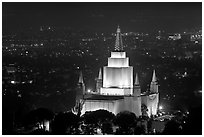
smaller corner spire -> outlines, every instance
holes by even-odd
[[[156,82],[157,81],[156,74],[155,70],[153,70],[153,73],[152,82]]]
[[[98,79],[102,79],[102,72],[100,67],[99,72]]]
[[[84,83],[83,78],[82,70],[81,72],[80,70],[79,79],[78,83],[84,84],[82,83]]]
[[[134,85],[139,85],[139,80],[137,72],[136,74],[135,81]]]

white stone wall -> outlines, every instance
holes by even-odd
[[[148,112],[147,111],[148,115],[148,116],[155,115],[157,114],[159,99],[159,94],[157,93],[155,94],[148,95],[146,96],[142,96],[142,104],[145,104],[147,106]]]
[[[157,82],[151,82],[150,87],[150,91],[154,93],[158,93],[158,86]]]
[[[103,87],[106,88],[112,87],[125,88],[133,88],[133,67],[120,68],[112,67],[104,67],[103,80]]]
[[[128,57],[126,58],[113,58],[109,57],[108,60],[108,67],[129,67],[129,58]]]
[[[108,66],[104,66],[103,71],[103,88],[113,88],[111,87],[118,88],[133,88],[133,67],[131,66],[129,66],[129,59],[130,58],[126,57],[126,52],[111,52],[111,57],[108,58]]]
[[[122,111],[128,111],[132,112],[136,114],[136,116],[140,116],[141,114],[141,97],[126,97],[123,99],[113,101],[107,100],[86,100],[83,106],[82,112],[82,116],[86,111],[95,111],[101,109],[103,109],[111,112],[115,114],[115,115]]]
[[[111,52],[111,58],[126,58],[126,52]]]
[[[81,114],[82,112],[82,116],[86,111],[95,111],[101,109],[103,109],[114,113],[115,103],[115,101],[101,100],[86,100],[83,106],[82,110]]]
[[[101,88],[100,90],[100,94],[103,95],[132,95],[133,93],[133,89],[131,88]]]

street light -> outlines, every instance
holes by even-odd
[[[159,110],[162,110],[164,108],[161,106],[159,106]]]

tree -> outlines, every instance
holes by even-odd
[[[103,134],[107,133],[108,134],[113,132],[111,132],[112,130],[112,122],[115,117],[116,116],[112,113],[106,110],[104,110],[100,109],[102,110],[98,110],[91,112],[86,112],[82,117],[82,118],[84,122],[84,124],[89,128],[85,128],[86,131],[84,131],[86,135],[87,134],[95,134],[95,130],[98,128],[100,128],[102,130]]]
[[[43,125],[43,129],[45,130],[45,128],[44,124],[45,120],[50,121],[54,118],[54,114],[51,110],[44,108],[38,108],[38,109],[30,111],[26,117],[25,124],[28,125],[37,125],[35,124],[39,123]],[[39,126],[38,128],[40,128]]]
[[[134,130],[134,134],[136,135],[140,135],[145,134],[145,127],[143,126],[136,126]]]
[[[52,130],[53,134],[75,134],[76,129],[77,131],[79,119],[77,115],[76,115],[71,112],[67,112],[69,113],[60,113],[57,115],[56,115],[52,124]]]
[[[12,114],[9,114],[8,110],[3,107],[2,110],[2,134],[4,135],[9,134],[13,134],[13,130],[12,132],[13,128],[13,119],[11,115]]]
[[[136,117],[134,113],[128,111],[124,111],[119,113],[116,115],[115,121],[114,123],[119,126],[119,129],[118,134],[134,134],[132,133],[128,132],[132,130],[130,129],[133,128],[136,121]]]
[[[148,109],[146,105],[144,104],[141,105],[142,116],[144,117],[148,117],[148,112],[147,114],[148,110]]]
[[[83,108],[83,103],[84,105],[85,100],[81,99],[78,101],[77,101],[74,107],[73,109],[72,107],[72,112],[74,113],[79,117],[80,117],[82,108]]]
[[[108,121],[110,122],[107,121],[102,123],[102,128],[101,129],[103,134],[112,134],[113,133],[112,122]]]
[[[34,135],[49,135],[49,132],[42,129],[37,129],[33,131],[29,134]]]
[[[177,135],[181,134],[181,130],[180,125],[177,121],[173,120],[171,120],[167,122],[164,129],[163,134],[168,135]]]
[[[110,121],[114,119],[115,115],[113,113],[106,110],[100,109],[101,110],[97,110],[93,112],[94,117],[96,118],[98,122],[101,121],[101,122],[106,121]]]

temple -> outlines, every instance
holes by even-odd
[[[82,71],[80,74],[76,96],[76,102],[75,109],[80,106],[80,114],[84,114],[87,111],[93,111],[101,109],[104,109],[113,113],[116,114],[122,111],[129,111],[134,113],[138,116],[142,115],[141,105],[145,105],[147,108],[147,115],[149,116],[158,114],[157,113],[159,98],[158,85],[156,77],[156,73],[154,69],[149,91],[141,94],[141,89],[140,87],[138,74],[136,73],[134,81],[133,78],[133,67],[129,65],[129,59],[126,55],[126,53],[123,48],[121,29],[120,31],[119,25],[116,32],[115,51],[111,52],[111,56],[108,59],[108,65],[103,67],[103,72],[100,67],[98,77],[96,80],[96,88],[95,92],[89,93],[85,91],[85,85],[83,80]]]
[[[103,85],[98,92],[102,95],[132,95],[133,93],[133,67],[131,66],[129,66],[129,59],[130,58],[126,57],[126,52],[123,51],[123,49],[122,38],[120,29],[118,26],[117,30],[115,46],[115,51],[111,52],[111,57],[108,58],[108,66],[104,66],[103,69]]]

